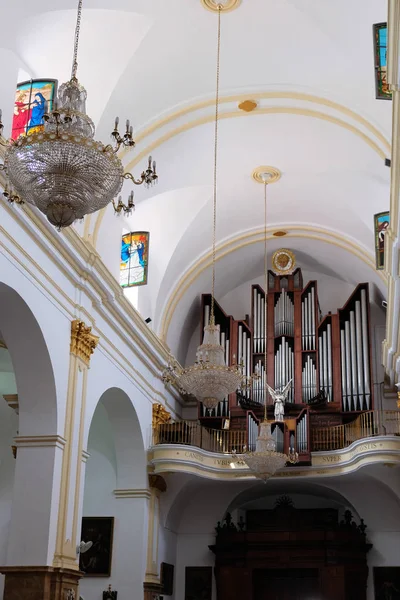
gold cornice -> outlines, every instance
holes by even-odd
[[[364,249],[351,240],[336,232],[315,226],[285,225],[287,237],[302,238],[321,241],[344,249],[361,260],[377,274],[386,285],[387,279],[383,271],[376,271],[375,264],[375,258],[373,254],[367,254]],[[188,289],[211,264],[213,252],[209,251],[194,263],[182,276],[173,289],[163,310],[160,325],[160,338],[166,341],[169,327],[177,306],[179,302]],[[253,231],[240,234],[218,245],[216,251],[216,258],[217,262],[230,254],[255,243],[259,243],[264,240],[264,229],[258,229]],[[271,239],[278,225],[274,225],[267,228],[267,239]]]
[[[92,328],[85,325],[84,321],[77,320],[73,320],[71,324],[71,334],[70,353],[82,359],[85,364],[89,365],[91,356],[94,352],[99,340],[99,337],[92,334]]]

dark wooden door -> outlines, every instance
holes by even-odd
[[[253,600],[322,600],[319,583],[319,573],[318,569],[266,569],[264,570],[255,570],[253,577]]]

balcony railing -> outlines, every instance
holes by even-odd
[[[168,444],[181,444],[200,448],[210,452],[221,453],[231,453],[235,448],[239,453],[247,443],[247,432],[243,430],[239,431],[229,430],[216,430],[203,427],[198,423],[194,421],[180,421],[175,423],[161,424],[153,430],[153,445]]]
[[[393,435],[400,436],[400,410],[391,411],[371,411],[360,414],[353,422],[343,425],[324,428],[312,428],[310,434],[311,450],[315,452],[322,451],[332,451],[348,447],[354,442],[361,439],[377,436]],[[244,446],[248,445],[247,432],[243,430],[238,431],[232,430],[216,430],[201,426],[197,421],[178,421],[159,425],[153,430],[153,445],[170,444],[180,444],[195,447],[216,453],[230,453],[234,450],[241,452]]]
[[[330,451],[348,447],[354,442],[361,439],[377,436],[393,435],[400,436],[400,411],[395,410],[391,411],[369,411],[361,414],[352,422],[347,424],[325,428],[315,428],[311,429],[311,443],[312,451]]]

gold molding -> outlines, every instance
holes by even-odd
[[[314,226],[294,225],[284,225],[289,237],[298,238],[303,238],[320,241],[339,247],[360,259],[378,275],[387,286],[387,279],[384,271],[376,271],[375,258],[372,253],[368,254],[361,246],[337,232]],[[189,288],[197,279],[211,265],[212,255],[211,249],[193,264],[181,277],[173,289],[162,312],[160,327],[160,337],[165,342],[172,319],[178,304]],[[217,247],[216,260],[218,262],[230,254],[255,243],[261,243],[264,239],[264,229],[258,229],[253,231],[242,233],[224,242]],[[267,239],[271,239],[276,225],[267,228]]]
[[[339,125],[359,136],[376,152],[382,160],[391,152],[391,144],[378,129],[366,119],[354,111],[341,104],[322,97],[304,93],[280,91],[270,91],[268,92],[257,92],[251,95],[254,100],[269,100],[273,99],[288,100],[296,100],[322,106],[339,112],[358,123],[379,140],[386,149],[386,153],[382,151],[376,143],[356,127],[342,120],[322,112],[292,107],[258,107],[257,111],[247,113],[237,108],[235,112],[221,113],[221,118],[225,118],[263,114],[271,114],[276,112],[314,117]],[[152,133],[183,116],[214,105],[215,99],[207,99],[177,110],[158,120],[141,131],[136,137],[137,145]],[[154,149],[170,139],[192,128],[212,121],[214,116],[210,115],[179,126],[163,135],[157,140],[150,144],[127,165],[126,170],[130,171],[145,157]],[[100,228],[106,209],[103,209],[97,213],[93,234],[89,234],[92,215],[88,215],[85,219],[85,228],[84,237],[96,248]],[[220,97],[220,104],[229,103],[238,103],[249,99],[249,93]],[[128,151],[124,151],[123,156],[127,155]]]
[[[93,353],[99,341],[99,337],[91,333],[92,327],[87,327],[83,321],[77,319],[72,321],[71,326],[71,337],[70,352],[81,359],[87,365],[89,365],[91,356]]]
[[[241,110],[247,112],[251,112],[257,108],[258,104],[257,102],[249,99],[241,102],[238,105],[239,110]]]
[[[259,166],[253,170],[252,175],[253,180],[258,183],[265,185],[265,183],[272,184],[278,182],[282,175],[281,171],[274,167],[270,166]],[[266,175],[266,174],[270,176],[268,180],[266,180],[262,177]]]
[[[241,4],[241,0],[224,0],[224,2],[219,3],[218,0],[200,0],[203,7],[208,10],[213,12],[218,13],[219,8],[218,7],[220,3],[221,7],[221,13],[224,12],[224,13],[232,11],[238,8]]]
[[[153,404],[152,409],[152,427],[153,429],[157,428],[160,424],[166,424],[170,422],[171,418],[171,414],[165,409],[164,405],[160,404]]]

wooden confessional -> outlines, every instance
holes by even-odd
[[[215,572],[218,600],[365,600],[368,574],[367,553],[372,546],[366,541],[365,526],[363,522],[358,525],[354,522],[350,511],[346,511],[343,520],[339,522],[337,509],[297,509],[286,499],[271,510],[247,510],[246,520],[234,525],[229,514],[223,524],[218,524],[215,544],[209,547],[215,555]]]
[[[204,426],[216,429],[246,430],[249,449],[254,449],[260,420],[267,402],[269,420],[273,420],[273,407],[271,398],[264,393],[263,376],[266,367],[268,384],[275,389],[283,387],[293,379],[285,408],[285,422],[272,425],[278,451],[288,452],[289,448],[296,448],[302,463],[309,464],[311,450],[321,450],[310,434],[313,428],[338,425],[354,420],[361,412],[373,409],[372,363],[371,358],[369,292],[367,283],[359,284],[345,305],[335,313],[321,314],[318,298],[317,281],[311,281],[304,288],[301,269],[296,269],[292,275],[278,276],[269,270],[267,297],[267,336],[266,345],[267,365],[264,364],[265,340],[265,293],[259,285],[253,285],[251,289],[251,314],[239,321],[228,315],[219,304],[215,304],[216,323],[220,325],[221,339],[227,364],[243,363],[243,373],[250,377],[257,366],[261,377],[240,393],[232,394],[211,411],[199,404],[199,420]],[[203,294],[201,310],[201,331],[209,319],[211,294]]]

